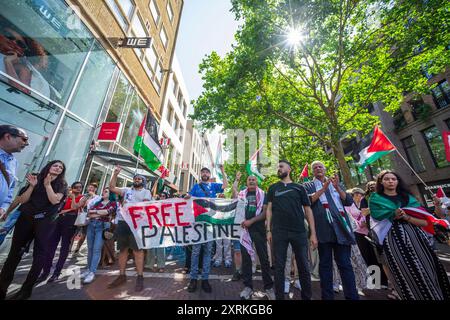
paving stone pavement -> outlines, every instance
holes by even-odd
[[[134,291],[136,276],[133,266],[134,261],[130,260],[127,266],[127,283],[117,289],[108,289],[107,285],[118,275],[118,268],[117,264],[109,267],[99,268],[96,278],[91,284],[85,285],[75,282],[77,272],[83,272],[86,265],[86,246],[81,251],[84,255],[76,258],[69,256],[62,277],[53,283],[40,283],[35,287],[31,300],[239,300],[239,294],[243,287],[242,281],[231,281],[234,269],[218,268],[211,267],[210,283],[213,289],[212,293],[206,293],[201,290],[200,283],[196,292],[192,293],[187,292],[188,275],[182,273],[182,268],[184,264],[183,257],[179,256],[177,260],[166,261],[166,266],[163,273],[156,273],[146,269],[144,276],[144,290],[138,293]],[[13,282],[10,287],[9,294],[17,291],[25,279],[31,264],[32,253],[28,253],[22,260],[18,268]],[[387,300],[388,290],[364,290],[364,296],[359,297],[363,300]],[[254,278],[255,295],[253,300],[266,300],[267,298],[264,294],[261,274],[258,269]],[[440,246],[439,257],[444,264],[450,276],[450,246]],[[286,296],[286,300],[300,300],[300,291],[291,285],[290,293]],[[313,300],[320,300],[320,281],[313,281]],[[1,247],[0,254],[0,267],[3,263],[8,251]],[[336,300],[344,300],[342,292],[336,295]]]

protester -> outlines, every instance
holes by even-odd
[[[245,189],[238,193],[238,185],[241,177],[241,173],[237,172],[235,181],[233,185],[233,192],[232,197],[235,198],[247,199],[247,204],[245,210],[245,220],[240,224],[244,228],[243,232],[247,233],[250,246],[254,245],[257,254],[260,260],[264,287],[267,297],[271,300],[275,300],[275,294],[273,288],[273,281],[271,276],[270,267],[267,250],[267,241],[265,227],[267,204],[264,204],[266,197],[264,191],[259,188],[256,176],[248,176]],[[249,300],[253,293],[252,262],[255,258],[255,254],[252,247],[246,248],[243,244],[241,247],[242,265],[242,276],[244,288],[240,295],[241,299]]]
[[[86,284],[91,283],[94,279],[101,257],[102,249],[104,241],[104,231],[109,229],[112,218],[117,209],[116,196],[110,192],[109,188],[105,188],[102,193],[102,198],[98,201],[90,204],[88,210],[89,223],[87,227],[88,255],[88,269],[80,276],[84,278],[83,283]]]
[[[296,267],[295,266],[295,257],[292,252],[292,246],[289,244],[287,252],[286,264],[285,269],[285,274],[284,293],[287,294],[290,292],[290,287],[291,283],[293,283],[295,288],[301,290],[301,285],[299,279],[298,271]]]
[[[74,224],[80,210],[86,203],[81,192],[83,188],[82,183],[78,181],[71,185],[71,191],[68,196],[64,206],[60,212],[56,221],[56,225],[50,240],[50,244],[48,250],[48,257],[38,281],[39,282],[45,281],[50,273],[57,247],[60,242],[61,242],[59,257],[52,276],[46,281],[50,283],[58,279],[60,275],[70,250],[70,245],[76,231],[76,227]]]
[[[27,176],[29,186],[23,195],[24,203],[16,210],[20,211],[20,215],[14,230],[10,252],[0,274],[0,300],[4,300],[6,296],[8,288],[13,279],[15,271],[23,255],[23,248],[34,239],[33,258],[32,265],[27,277],[20,290],[14,295],[13,299],[27,299],[31,296],[32,290],[48,256],[47,249],[49,245],[51,236],[55,225],[54,220],[67,194],[67,184],[64,177],[66,169],[64,163],[58,160],[54,160],[47,164],[41,171],[37,177]]]
[[[97,195],[96,192],[97,194],[98,185],[95,183],[90,183],[87,188],[87,193],[88,194],[84,195],[86,204],[83,208],[83,211],[87,212],[89,206],[91,202],[95,203],[101,199],[101,196]],[[72,257],[76,257],[80,254],[80,250],[86,238],[87,232],[87,225],[85,226],[80,226],[77,231],[77,233],[80,237],[77,243],[77,245],[72,255]]]
[[[333,281],[333,255],[339,270],[342,279],[344,295],[346,299],[358,300],[359,298],[356,287],[355,278],[351,262],[351,246],[356,243],[349,218],[345,211],[344,206],[350,206],[353,202],[351,195],[345,192],[343,187],[340,183],[337,175],[331,178],[327,178],[325,165],[319,161],[314,161],[311,165],[314,177],[313,181],[303,184],[311,198],[312,207],[319,245],[319,269],[322,300],[334,300]]]
[[[303,186],[292,182],[290,175],[291,171],[291,166],[289,162],[285,160],[280,160],[278,164],[278,170],[277,175],[282,180],[274,184],[269,187],[267,198],[268,202],[267,211],[267,238],[270,244],[273,242],[273,248],[275,267],[275,294],[277,300],[284,300],[284,291],[285,269],[288,245],[291,244],[296,259],[301,287],[301,295],[303,300],[310,300],[312,296],[311,280],[310,273],[308,255],[308,235],[304,224],[305,216],[310,228],[310,240],[313,247],[317,246],[317,240],[315,232],[315,225],[313,215],[311,211],[309,198]]]
[[[144,279],[143,275],[144,263],[144,250],[139,249],[133,234],[127,223],[124,220],[120,213],[118,216],[118,223],[116,232],[117,238],[117,247],[119,251],[119,262],[120,274],[113,282],[108,285],[108,288],[112,289],[125,284],[127,280],[125,272],[127,260],[128,260],[128,249],[132,249],[138,276],[136,282],[135,291],[140,293],[144,288]],[[133,188],[116,188],[117,178],[121,170],[120,166],[116,166],[110,181],[109,186],[110,191],[124,198],[123,204],[149,201],[153,200],[150,190],[146,189],[146,178],[141,175],[135,175],[133,179]]]
[[[13,155],[13,153],[21,152],[25,147],[29,145],[27,133],[22,129],[9,125],[0,125],[0,219],[5,221],[6,217],[5,214],[13,199],[13,194],[16,181],[16,173],[17,161]],[[14,216],[10,218],[17,220],[18,216]]]
[[[233,255],[234,260],[233,258],[235,268],[235,272],[234,272],[232,277],[232,281],[238,281],[241,279],[242,275],[242,261],[241,246],[239,240],[232,240],[231,245],[232,243]]]
[[[369,213],[369,208],[362,208],[363,202],[365,200],[364,196],[366,192],[359,188],[353,188],[351,192],[353,199],[353,205],[345,207],[346,211],[352,216],[356,224],[356,228],[354,231],[355,238],[360,252],[367,267],[368,266],[376,265],[380,268],[381,276],[381,285],[384,287],[388,287],[387,278],[383,270],[382,265],[378,262],[373,245],[370,242],[367,238],[369,234],[368,224],[366,218]],[[372,184],[369,184],[367,190],[371,193]],[[357,287],[362,288],[358,284],[358,277],[355,273],[356,277]],[[353,259],[352,264],[354,265]]]
[[[377,235],[379,243],[382,244],[383,253],[389,270],[393,275],[392,279],[395,290],[400,296],[402,300],[450,300],[450,284],[445,270],[432,248],[427,236],[421,228],[427,225],[427,221],[407,215],[403,209],[407,207],[418,208],[420,204],[405,186],[400,176],[391,170],[383,170],[377,177],[376,192],[372,194],[369,200],[369,207],[371,215],[371,225]]]
[[[22,196],[24,192],[28,189],[29,185],[28,184],[21,188],[11,204],[8,208],[6,212],[1,218],[1,220],[5,219],[5,222],[0,229],[0,246],[2,245],[7,236],[11,231],[16,223],[20,213],[19,211],[15,210],[24,201]],[[38,173],[31,173],[30,175],[37,177]]]
[[[208,281],[211,263],[211,255],[213,240],[202,244],[196,244],[192,246],[190,282],[188,286],[188,292],[193,292],[197,290],[198,266],[201,248],[203,247],[203,262],[201,280],[202,278],[201,286],[204,291],[208,293],[212,293],[212,289]],[[224,169],[222,164],[220,168],[222,172],[223,180],[223,184],[210,182],[211,171],[206,167],[201,169],[200,173],[201,175],[201,179],[200,183],[194,185],[188,195],[184,198],[188,200],[191,196],[196,197],[216,198],[218,193],[223,193],[228,184]]]
[[[146,250],[147,252],[145,263],[145,267],[152,270],[154,272],[160,272],[160,273],[164,272],[165,264],[166,260],[165,253],[165,248],[152,248],[148,250]],[[168,199],[168,194],[165,192],[163,192],[158,195],[159,200],[164,200]],[[157,267],[154,267],[156,263]]]

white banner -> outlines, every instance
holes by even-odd
[[[126,204],[122,209],[122,215],[132,231],[140,249],[147,249],[161,247],[193,245],[220,239],[228,239],[239,240],[242,232],[241,223],[245,218],[246,199],[227,199],[197,198],[193,197],[187,200],[176,198],[159,201],[154,201]]]

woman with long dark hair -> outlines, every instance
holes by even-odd
[[[450,284],[445,270],[431,246],[430,242],[422,228],[428,225],[426,221],[406,214],[403,208],[418,208],[420,204],[404,185],[400,176],[391,170],[384,170],[377,177],[376,191],[370,196],[369,207],[371,215],[371,228],[377,233],[379,244],[381,244],[388,269],[393,276],[393,284],[396,291],[400,296],[402,300],[450,300]]]
[[[36,178],[28,174],[27,179],[30,185],[22,196],[23,202],[19,208],[20,216],[16,224],[12,240],[11,248],[8,256],[0,274],[0,300],[4,300],[6,296],[8,288],[12,281],[17,267],[21,260],[24,250],[31,241],[34,240],[33,255],[33,260],[31,268],[26,279],[18,293],[14,295],[13,299],[28,299],[31,295],[33,287],[42,269],[47,257],[47,248],[49,244],[49,239],[53,231],[55,224],[54,220],[67,194],[67,184],[65,180],[65,174],[66,168],[62,161],[56,160],[48,163],[41,171]]]
[[[56,264],[52,275],[47,282],[50,283],[58,279],[60,275],[69,254],[71,242],[76,232],[77,228],[74,224],[80,210],[86,203],[87,198],[82,195],[83,185],[80,181],[72,183],[70,192],[61,211],[59,212],[55,227],[51,237],[48,249],[48,256],[40,276],[37,281],[40,282],[45,281],[50,273],[56,251],[59,243],[61,242],[58,260]]]

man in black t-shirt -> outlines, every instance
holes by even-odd
[[[317,247],[317,240],[315,230],[314,218],[310,206],[310,201],[305,189],[299,184],[293,183],[290,177],[291,167],[290,163],[285,160],[279,160],[277,175],[282,180],[270,186],[268,191],[267,222],[267,238],[270,244],[273,242],[273,248],[275,267],[275,294],[277,300],[284,300],[284,283],[285,277],[284,273],[288,246],[290,243],[296,260],[301,286],[301,295],[303,300],[310,300],[312,295],[310,271],[308,257],[308,237],[305,225],[305,217],[310,227],[310,242],[313,248]]]
[[[241,174],[239,171],[236,175],[236,179],[233,185],[233,198],[241,197],[246,199],[247,203],[245,213],[245,219],[241,225],[245,230],[242,232],[248,232],[249,237],[255,248],[260,261],[264,287],[267,297],[271,300],[275,299],[273,288],[273,281],[270,274],[270,266],[267,249],[267,242],[265,230],[266,209],[265,198],[265,193],[258,186],[258,181],[255,175],[247,177],[247,188],[238,193],[237,188]],[[241,299],[249,300],[253,294],[252,271],[252,254],[255,259],[253,248],[250,253],[243,244],[241,247],[242,261],[242,277],[245,288],[240,294]]]

